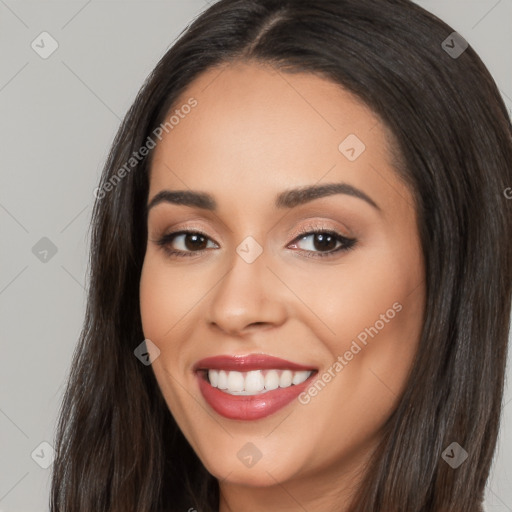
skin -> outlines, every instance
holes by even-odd
[[[395,409],[415,356],[422,327],[425,295],[424,267],[413,197],[392,166],[388,132],[375,114],[340,86],[312,74],[284,74],[261,64],[239,62],[206,72],[190,85],[174,109],[194,97],[199,104],[161,139],[153,153],[148,202],[161,190],[191,190],[212,193],[219,208],[215,212],[162,202],[149,211],[147,249],[140,282],[140,303],[144,335],[159,347],[160,355],[151,365],[163,395],[180,428],[208,470],[221,481],[220,511],[344,511],[364,472],[364,466],[379,441],[381,427]],[[317,368],[321,377],[350,347],[359,334],[377,322],[397,302],[403,308],[377,332],[347,364],[306,405],[295,401],[268,417],[254,421],[229,420],[217,414],[202,398],[192,366],[200,359],[214,355],[264,353]],[[292,208],[275,208],[275,195],[292,188],[343,181],[363,191],[380,207],[380,211],[358,197],[343,194],[329,195]],[[188,257],[171,257],[156,242],[163,234],[186,229],[198,229],[209,235],[205,251]],[[353,249],[323,257],[314,256],[334,249],[314,243],[314,234],[301,241],[297,229],[318,227],[358,239]],[[356,134],[367,148],[352,162],[337,147],[350,134]],[[235,250],[250,235],[264,250],[250,265]],[[249,441],[263,454],[260,460],[249,469],[238,459],[237,452]],[[179,235],[171,244],[172,248],[192,252],[198,248]]]

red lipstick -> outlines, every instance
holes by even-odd
[[[279,358],[263,354],[252,354],[244,356],[236,356],[224,355],[211,357],[200,360],[194,366],[194,370],[205,369],[220,369],[238,371],[248,371],[262,369],[289,369],[293,371],[310,370],[315,370],[315,368],[298,364]]]
[[[225,355],[206,358],[197,362],[194,367],[198,380],[199,388],[203,397],[210,407],[219,414],[229,419],[244,420],[254,420],[266,417],[276,412],[290,403],[311,384],[312,379],[316,373],[316,368],[296,363],[264,354],[251,354],[244,356],[233,356]],[[293,372],[312,371],[311,375],[303,382],[260,392],[256,394],[233,394],[213,386],[209,381],[207,375],[207,370],[246,372],[258,370],[289,370]]]

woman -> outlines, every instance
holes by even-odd
[[[220,0],[201,15],[164,56],[143,87],[117,134],[98,189],[93,219],[90,288],[84,329],[73,363],[59,424],[51,496],[51,511],[249,510],[370,511],[480,511],[500,421],[512,291],[512,205],[504,192],[512,182],[511,122],[493,79],[472,48],[441,20],[407,0]]]

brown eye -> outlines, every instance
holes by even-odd
[[[214,248],[219,248],[206,234],[195,231],[181,231],[167,234],[157,241],[157,244],[165,249],[168,254],[174,256],[190,256],[208,249],[209,248],[208,243],[211,242]]]
[[[350,249],[355,246],[356,240],[354,239],[345,237],[339,233],[323,230],[319,230],[301,234],[292,245],[306,252],[313,253],[313,257],[331,256],[331,254]]]
[[[202,250],[206,248],[207,244],[207,238],[201,235],[194,233],[188,233],[183,235],[184,237],[184,245],[186,249],[191,251]]]

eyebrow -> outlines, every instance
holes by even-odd
[[[353,186],[346,183],[331,183],[329,184],[307,186],[284,191],[277,196],[275,202],[275,206],[280,209],[287,208],[293,208],[319,198],[330,196],[336,194],[343,194],[358,198],[366,202],[379,211],[382,209],[366,194],[361,190]],[[160,203],[168,203],[200,208],[211,211],[216,211],[217,204],[213,196],[207,193],[188,190],[179,190],[175,191],[165,190],[161,190],[152,199],[147,206],[147,212]]]

